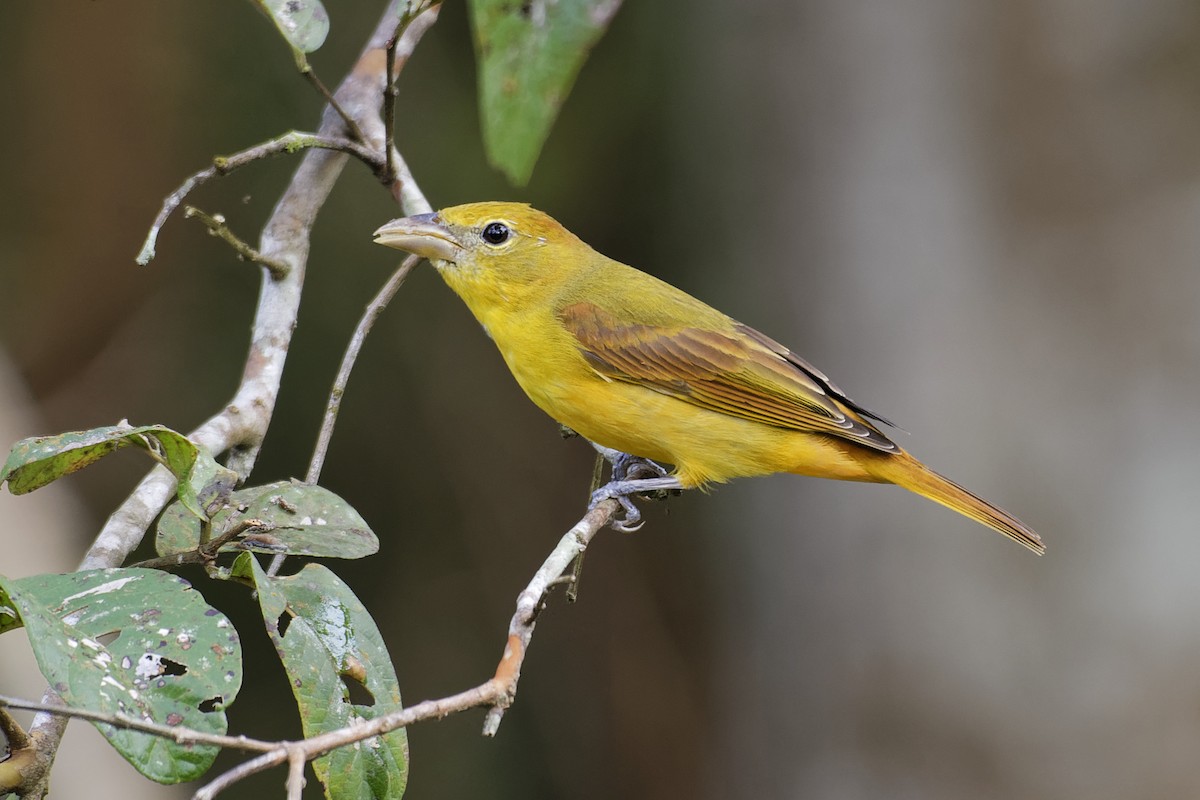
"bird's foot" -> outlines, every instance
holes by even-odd
[[[652,460],[622,452],[611,448],[607,448],[593,443],[594,447],[601,456],[612,465],[612,481],[622,481],[656,477],[660,478],[668,476],[668,470]]]
[[[673,476],[666,475],[664,469],[661,473],[650,470],[656,477],[647,478],[614,480],[592,493],[589,509],[608,499],[614,499],[620,504],[624,513],[621,519],[614,519],[610,524],[614,529],[628,533],[638,530],[642,524],[640,512],[631,500],[632,495],[656,492],[666,492],[683,488],[678,479]],[[642,459],[635,459],[642,464],[649,464],[661,471],[663,469],[657,465]],[[614,474],[618,467],[614,463]]]

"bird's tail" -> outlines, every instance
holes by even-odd
[[[901,453],[876,461],[871,471],[880,478],[900,486],[960,513],[1010,538],[1039,555],[1045,554],[1045,547],[1039,535],[1014,517],[933,471],[906,453]]]

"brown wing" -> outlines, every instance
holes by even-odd
[[[600,374],[611,379],[642,385],[701,407],[758,422],[801,431],[827,433],[886,452],[899,449],[862,416],[884,421],[851,401],[822,374],[787,349],[749,327],[738,325],[729,333],[698,328],[629,324],[590,303],[577,303],[564,308],[559,315],[565,327],[575,337],[586,360]]]

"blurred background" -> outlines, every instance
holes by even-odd
[[[1185,0],[753,1],[627,3],[586,64],[528,188],[510,188],[482,157],[468,28],[463,7],[450,2],[401,79],[399,144],[435,207],[482,199],[531,200],[604,253],[663,277],[798,350],[861,402],[905,426],[898,440],[920,458],[1028,521],[1049,544],[1043,560],[961,517],[898,489],[782,476],[743,482],[650,507],[640,534],[603,533],[589,555],[578,604],[555,599],[538,626],[516,704],[495,740],[480,739],[478,711],[412,729],[410,798],[1173,798],[1200,795],[1200,588],[1195,493],[1200,490],[1200,267],[1200,5]],[[163,196],[209,161],[292,128],[313,129],[321,106],[266,21],[247,4],[84,3],[49,0],[0,8],[0,147],[7,156],[0,199],[0,409],[6,439],[132,420],[190,430],[229,399],[240,373],[259,273],[181,216],[168,223],[151,267],[132,262]],[[355,588],[384,631],[408,702],[459,692],[492,674],[517,592],[583,509],[592,456],[527,402],[461,303],[423,266],[378,324],[352,379],[323,481],[363,512],[384,543],[376,558],[332,566]],[[369,235],[398,210],[366,170],[351,163],[315,230],[307,290],[276,417],[253,481],[303,475],[336,364],[361,309],[398,261]],[[126,452],[30,499],[0,495],[0,573],[68,570],[147,465]],[[260,738],[298,735],[290,694],[247,593],[191,575],[206,596],[233,616],[245,640],[248,679],[230,726]],[[286,157],[246,169],[191,196],[252,242],[296,162]],[[383,3],[330,4],[333,33],[312,61],[330,86],[349,68]],[[110,752],[107,767],[59,768],[56,791],[81,778],[91,797],[180,796],[147,783]],[[26,660],[0,662],[0,691],[35,696],[41,689]],[[243,784],[230,798],[283,793],[280,770]],[[67,745],[95,733],[74,722]]]

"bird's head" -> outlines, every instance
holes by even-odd
[[[474,308],[477,302],[518,303],[532,295],[539,295],[566,278],[593,251],[551,217],[524,204],[504,202],[486,202],[451,207],[438,212],[396,219],[380,227],[373,236],[378,243],[427,258],[453,289]]]

